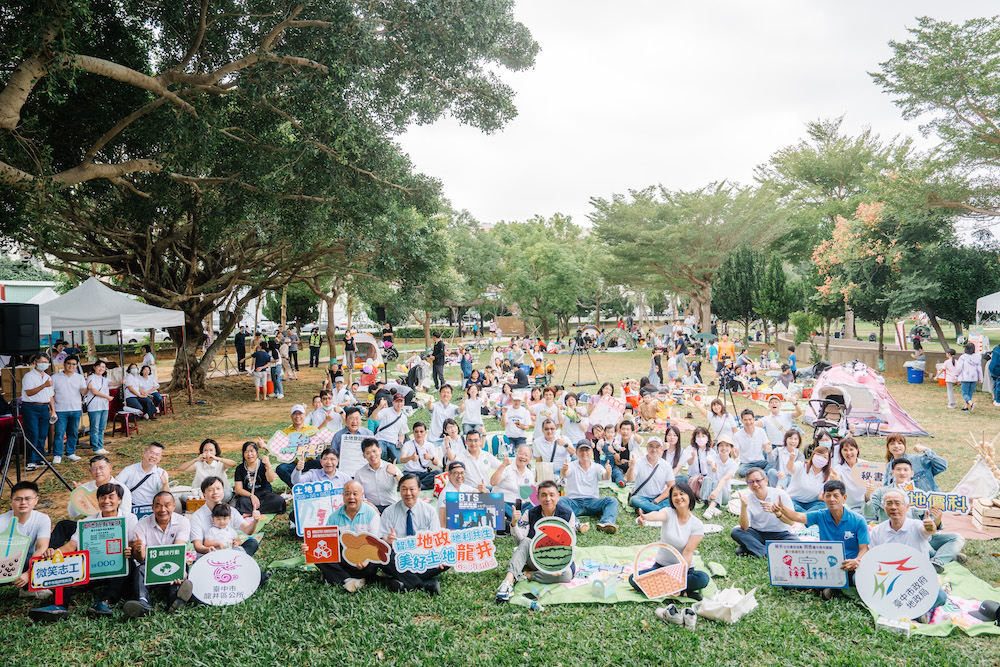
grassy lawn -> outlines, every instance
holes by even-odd
[[[726,531],[706,537],[699,550],[705,559],[721,562],[730,574],[716,584],[756,589],[760,608],[733,627],[700,619],[695,633],[662,624],[653,614],[654,604],[582,605],[551,606],[539,613],[493,603],[493,594],[513,548],[508,538],[498,538],[498,571],[478,574],[444,575],[441,596],[432,599],[424,594],[394,595],[371,585],[352,596],[320,583],[318,574],[276,569],[268,587],[243,604],[232,608],[189,607],[173,617],[163,613],[141,620],[85,618],[82,610],[93,601],[91,592],[77,593],[69,622],[50,626],[33,626],[26,616],[28,602],[17,598],[11,587],[0,588],[0,665],[221,665],[314,665],[332,662],[353,665],[551,665],[631,664],[745,665],[978,665],[997,664],[996,642],[986,637],[916,638],[908,640],[875,631],[873,620],[860,601],[841,597],[825,604],[812,593],[770,588],[764,561],[736,558],[728,532],[736,518],[727,514],[715,519]],[[177,415],[141,427],[140,435],[107,440],[116,469],[136,460],[146,443],[155,439],[168,445],[164,465],[168,470],[193,457],[202,438],[213,436],[234,459],[243,440],[272,433],[288,423],[288,409],[295,401],[309,403],[318,386],[319,371],[302,369],[299,382],[286,382],[285,400],[253,404],[250,382],[244,377],[213,381],[210,390],[198,396],[208,403],[189,407],[179,393],[173,397]],[[970,467],[974,452],[964,443],[971,431],[995,436],[1000,412],[984,398],[974,414],[946,410],[945,389],[934,384],[912,385],[889,378],[890,392],[935,438],[920,441],[948,459],[950,468],[938,478],[942,488],[950,489]],[[580,546],[649,544],[658,538],[657,528],[639,528],[623,509],[614,537],[592,531],[578,539]],[[601,381],[645,374],[649,367],[648,351],[591,356]],[[284,517],[270,524],[257,558],[262,564],[298,553],[299,543],[288,537]],[[992,542],[968,542],[969,569],[992,584],[1000,580],[1000,559]],[[43,496],[55,505],[45,510],[54,518],[64,517],[66,497],[47,474],[42,478]],[[863,457],[881,461],[883,444],[862,440]],[[86,478],[84,462],[60,467],[70,480]],[[561,382],[569,356],[556,356],[556,382]],[[584,357],[582,379],[595,379]],[[448,368],[448,378],[459,379],[458,368]],[[568,382],[576,379],[575,359]]]

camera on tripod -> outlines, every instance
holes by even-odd
[[[586,336],[582,335],[582,328],[578,328],[575,337],[575,341],[577,349],[584,349],[589,346],[589,342]]]

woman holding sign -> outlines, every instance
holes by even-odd
[[[256,510],[266,514],[282,513],[286,511],[285,499],[272,491],[271,483],[277,479],[277,475],[273,468],[267,455],[259,457],[259,445],[251,440],[243,444],[243,462],[236,467],[234,476],[235,482],[234,507],[244,514],[250,514]]]
[[[866,482],[861,479],[861,470],[858,466],[874,465],[869,462],[859,458],[859,447],[853,437],[847,436],[839,442],[838,464],[834,466],[831,476],[843,482],[847,490],[846,508],[858,513],[862,513],[864,507],[877,487],[875,480],[870,475]],[[855,472],[859,472],[858,479],[855,478]]]

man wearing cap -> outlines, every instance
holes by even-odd
[[[466,483],[466,466],[460,461],[452,461],[448,466],[448,480],[445,486],[440,492],[437,505],[439,516],[440,525],[447,526],[447,517],[446,496],[448,492],[476,493],[480,491],[479,489]]]
[[[937,531],[937,526],[930,514],[925,514],[922,521],[908,516],[909,502],[906,492],[894,487],[890,487],[881,497],[882,507],[888,518],[870,530],[870,542],[872,548],[888,543],[904,544],[911,547],[929,559],[932,552],[930,540]],[[935,609],[948,601],[944,591],[939,587],[937,598],[931,610],[927,612],[926,617],[921,617],[921,622],[927,622]]]
[[[364,490],[365,498],[375,506],[381,514],[387,507],[398,501],[396,493],[396,487],[402,474],[394,464],[382,459],[380,442],[373,437],[367,437],[362,442],[362,450],[366,463],[354,474],[354,479],[362,484]]]
[[[246,353],[246,340],[248,337],[247,325],[241,324],[238,332],[234,337],[234,342],[237,355],[238,371],[242,373],[246,371],[245,361]]]
[[[422,532],[435,532],[440,530],[441,526],[438,514],[431,505],[420,501],[421,484],[417,475],[408,472],[398,481],[398,489],[401,499],[385,510],[381,517],[381,528],[378,536],[392,546],[398,538],[414,536]],[[422,573],[402,572],[396,569],[394,557],[390,557],[390,562],[382,568],[390,577],[386,584],[389,591],[398,592],[423,590],[432,595],[440,594],[440,585],[436,578],[445,570],[446,566],[433,567]]]
[[[334,376],[333,399],[335,405],[343,410],[352,405],[356,405],[358,401],[356,396],[347,386],[342,375],[338,374]]]
[[[654,512],[670,506],[669,494],[675,480],[674,472],[670,463],[662,458],[663,442],[658,436],[651,436],[646,443],[646,455],[642,456],[640,450],[635,450],[630,453],[625,481],[634,485],[628,501],[631,506],[647,513]],[[607,459],[606,465],[610,467],[611,460]]]
[[[321,342],[322,339],[318,328],[312,328],[309,339],[309,350],[310,354],[309,361],[309,367],[319,367],[319,358]]]
[[[343,427],[342,408],[334,404],[334,392],[329,389],[324,389],[320,391],[320,406],[308,415],[307,422],[318,429],[326,429],[333,433],[337,432]]]
[[[524,392],[514,390],[511,394],[511,405],[503,408],[501,414],[501,421],[511,446],[516,448],[527,444],[528,431],[533,428],[533,416],[529,410],[523,406]]]
[[[756,426],[763,428],[773,448],[783,448],[785,432],[793,428],[793,417],[797,419],[802,416],[803,411],[800,405],[795,404],[794,413],[781,411],[781,399],[777,396],[773,396],[768,400],[769,414],[755,421]]]
[[[382,456],[386,461],[395,462],[399,460],[402,446],[409,431],[406,414],[404,410],[404,398],[402,394],[396,392],[392,397],[392,403],[390,407],[382,408],[377,414],[376,418],[379,423],[374,433],[382,449]]]
[[[301,404],[294,404],[291,409],[291,425],[281,431],[290,438],[294,435],[299,438],[309,438],[319,432],[317,428],[307,423],[305,406]],[[280,464],[274,469],[278,476],[290,489],[293,485],[292,474],[298,465],[296,460]],[[320,462],[313,458],[307,460],[300,470],[307,471],[320,468]]]
[[[571,461],[567,458],[561,466],[561,476],[566,482],[565,502],[577,517],[586,516],[599,516],[598,530],[611,534],[617,531],[616,523],[619,507],[618,499],[611,497],[600,497],[599,480],[611,480],[612,472],[610,462],[606,462],[603,469],[594,463],[592,445],[589,440],[583,439],[576,445],[576,454],[579,460]]]

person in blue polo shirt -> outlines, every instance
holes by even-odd
[[[827,509],[803,513],[797,512],[792,508],[783,505],[780,498],[773,511],[784,523],[791,524],[798,522],[809,526],[818,525],[820,541],[838,541],[843,543],[845,558],[840,567],[847,572],[850,586],[854,586],[854,572],[858,567],[860,560],[869,549],[870,540],[867,524],[862,516],[843,507],[847,497],[845,484],[838,480],[830,480],[825,483],[823,489],[823,499]],[[836,589],[824,588],[821,593],[824,600],[832,599]]]

